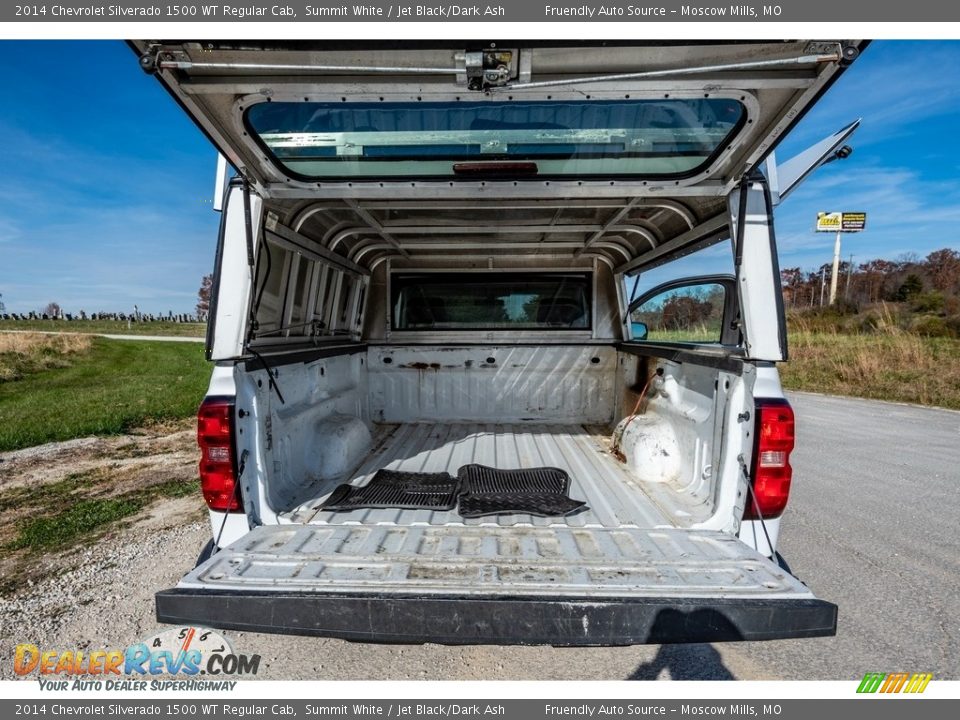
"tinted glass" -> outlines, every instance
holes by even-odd
[[[392,322],[394,330],[533,329],[587,329],[591,327],[590,274],[449,274],[393,275],[391,280],[392,296]]]
[[[738,101],[723,98],[663,99],[630,100],[474,102],[353,103],[273,102],[256,104],[247,110],[246,121],[279,165],[296,176],[315,178],[454,177],[469,172],[468,165],[490,161],[528,163],[522,173],[543,176],[636,176],[665,177],[690,175],[710,160],[742,122],[745,110]]]

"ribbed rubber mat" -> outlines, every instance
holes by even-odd
[[[461,485],[461,492],[465,494],[498,493],[546,493],[565,494],[569,487],[569,477],[565,471],[558,468],[547,467],[504,470],[477,464],[469,464],[461,467],[458,472]]]
[[[586,502],[571,499],[566,495],[569,485],[569,477],[565,471],[548,467],[528,469],[502,470],[476,464],[462,466],[458,472],[461,485],[459,514],[466,518],[505,514],[528,514],[543,517],[566,516],[584,507]]]
[[[456,504],[460,481],[447,473],[414,473],[380,469],[367,485],[358,487],[343,483],[335,489],[321,509],[335,511],[344,511],[368,508],[424,509],[439,510],[452,510]]]
[[[560,517],[568,515],[584,507],[586,502],[574,500],[564,494],[548,493],[487,493],[474,495],[461,495],[458,513],[465,518],[471,518],[507,514],[526,514],[542,517]]]

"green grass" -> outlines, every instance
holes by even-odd
[[[110,524],[136,513],[143,507],[143,503],[134,499],[120,498],[81,500],[63,511],[54,515],[32,518],[21,524],[18,530],[18,536],[7,546],[11,549],[50,550],[72,545],[91,536],[95,532]]]
[[[5,510],[34,510],[41,506],[43,514],[20,522],[17,527],[17,536],[2,548],[8,550],[49,551],[66,549],[80,542],[87,542],[100,536],[125,518],[135,514],[156,500],[163,498],[178,498],[197,493],[199,489],[198,481],[170,480],[140,488],[117,497],[91,497],[86,493],[100,491],[102,486],[85,484],[90,476],[79,474],[69,476],[63,481],[42,486],[40,493],[31,488],[20,488],[16,497],[7,499]],[[49,512],[58,507],[64,507],[57,512]],[[109,474],[100,479],[109,481]],[[57,498],[58,491],[64,494]]]
[[[174,499],[194,494],[199,494],[200,490],[199,480],[195,479],[190,481],[172,480],[152,485],[145,488],[138,494],[147,501],[152,501],[153,499],[166,498]]]
[[[179,323],[164,321],[137,323],[124,321],[102,320],[26,320],[20,321],[0,320],[0,330],[23,330],[57,332],[171,336],[188,337],[204,337],[206,332],[206,323]]]
[[[0,511],[50,507],[68,500],[72,502],[76,494],[84,488],[88,479],[88,473],[71,473],[61,480],[55,482],[21,486],[8,489],[0,496]]]
[[[117,434],[154,420],[167,420],[187,417],[195,413],[209,381],[210,367],[204,358],[203,348],[201,344],[118,340],[93,338],[90,349],[68,367],[48,369],[26,375],[17,380],[0,383],[0,451],[12,450],[49,442],[91,435]]]
[[[860,334],[814,331],[791,332],[789,336],[790,361],[779,366],[784,388],[960,409],[960,340],[948,338],[930,338],[891,330],[884,333]]]
[[[674,330],[666,329],[656,329],[648,331],[647,342],[681,342],[704,343],[717,343],[721,336],[720,326],[712,327],[701,326]]]

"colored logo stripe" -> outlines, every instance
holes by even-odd
[[[856,692],[859,693],[873,693],[877,691],[885,676],[883,673],[866,673],[861,683]]]
[[[880,690],[881,693],[894,693],[899,692],[908,677],[907,673],[893,673],[888,675]]]
[[[912,676],[904,692],[909,693],[922,693],[932,678],[932,674],[928,673],[920,673]]]
[[[856,692],[869,694],[878,692],[883,693],[911,693],[915,694],[924,692],[932,677],[931,673],[908,673],[903,672],[890,674],[880,673],[866,673],[858,687]]]

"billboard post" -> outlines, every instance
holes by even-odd
[[[843,213],[839,212],[819,212],[817,216],[816,232],[836,232],[829,298],[829,304],[834,305],[837,291],[841,246],[841,234],[847,232],[862,232],[865,228],[866,214],[862,212]]]

